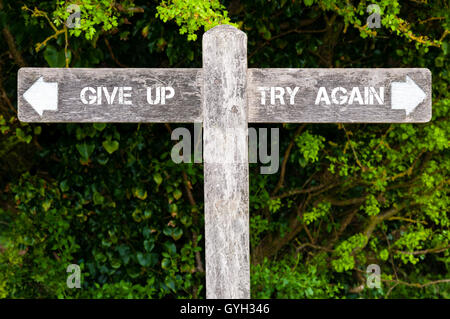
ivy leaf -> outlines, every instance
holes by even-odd
[[[141,266],[146,267],[150,266],[151,262],[151,256],[150,254],[146,254],[141,252],[138,252],[136,257],[137,257],[138,262]]]
[[[100,205],[104,202],[104,198],[99,192],[95,192],[93,196],[93,201],[95,205]]]
[[[170,267],[171,263],[170,259],[166,258],[164,258],[161,263],[161,267],[166,270],[167,269]]]
[[[16,128],[16,135],[19,140],[27,143],[28,145],[31,142],[32,138],[32,136],[31,135],[27,135],[22,129],[18,128]]]
[[[180,197],[181,199],[182,193],[179,189],[178,189],[176,189],[173,194],[174,197],[177,201]]]
[[[106,165],[108,163],[109,159],[107,155],[103,153],[101,153],[97,158],[97,162],[102,165]]]
[[[147,252],[151,252],[154,249],[155,245],[153,241],[148,240],[144,240],[144,247]]]
[[[171,279],[168,279],[167,277],[166,283],[167,287],[168,287],[173,291],[175,292],[176,290],[175,282]]]
[[[50,67],[53,67],[58,68],[65,67],[66,63],[66,59],[64,50],[63,49],[58,51],[55,47],[51,45],[47,45],[44,52],[44,58],[47,62]],[[68,54],[69,62],[70,64],[71,56],[71,51],[68,51]]]
[[[183,230],[180,228],[177,228],[173,229],[172,233],[172,237],[175,241],[179,239],[180,239],[183,234]]]
[[[147,238],[149,238],[151,234],[151,229],[147,227],[145,227],[142,232],[144,237]]]
[[[103,131],[106,126],[106,123],[94,123],[93,126],[96,130],[101,131]]]
[[[388,259],[389,255],[389,251],[387,249],[383,249],[379,254],[380,259],[384,261],[386,261]]]
[[[115,258],[114,257],[111,261],[111,264],[112,268],[116,269],[120,268],[121,264],[120,260]]]
[[[149,210],[145,210],[144,213],[144,217],[146,218],[150,218],[152,216],[152,212]]]
[[[76,147],[81,156],[84,161],[88,161],[90,156],[93,152],[95,148],[95,145],[93,144],[88,144],[85,142],[84,142],[80,144],[76,144]]]
[[[125,265],[127,265],[130,260],[130,256],[131,250],[129,246],[124,245],[120,245],[115,249],[118,251],[121,258]]]
[[[52,202],[53,201],[49,199],[45,199],[47,200],[43,201],[42,206],[46,212],[47,211],[48,211],[51,206]]]
[[[153,178],[157,185],[159,186],[162,182],[162,178],[160,174],[158,173],[157,173],[153,175]]]
[[[69,188],[67,179],[66,179],[60,182],[60,188],[62,192],[66,192],[71,188]]]
[[[111,141],[105,140],[102,144],[106,151],[110,154],[114,153],[119,147],[119,142],[114,140]]]
[[[172,242],[166,241],[164,244],[165,247],[169,253],[173,255],[176,254],[176,247],[174,243]]]
[[[147,197],[147,192],[144,188],[138,187],[137,187],[133,189],[133,195],[137,198],[143,200],[145,200]]]
[[[173,232],[172,228],[166,226],[163,230],[163,233],[167,236],[172,236],[172,232]]]

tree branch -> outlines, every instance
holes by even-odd
[[[430,253],[438,253],[446,251],[450,248],[450,245],[449,245],[445,247],[439,247],[422,250],[409,252],[410,251],[401,251],[397,250],[394,252],[408,255],[422,255]]]
[[[8,50],[16,64],[20,67],[25,67],[26,63],[17,47],[16,48],[15,40],[13,36],[7,26],[6,26],[2,29],[2,33],[8,46]],[[4,1],[0,0],[0,11],[3,11],[3,2]]]
[[[294,136],[285,152],[283,159],[280,176],[279,180],[275,188],[272,193],[272,196],[276,194],[283,185],[285,176],[287,162],[293,147],[294,146],[296,137],[299,136],[306,126],[306,124],[303,124],[298,128],[294,134]]]
[[[301,194],[303,194],[317,192],[313,195],[317,195],[336,186],[337,186],[341,183],[335,182],[337,183],[331,183],[327,185],[323,185],[313,186],[307,189],[294,189],[281,194],[276,196],[272,196],[271,199],[281,199],[283,198]]]
[[[112,49],[108,39],[105,36],[104,41],[105,43],[109,53],[113,61],[119,66],[123,68],[126,68],[127,66],[121,63],[115,56]]]
[[[185,170],[182,170],[182,176],[184,183],[185,189],[188,199],[189,202],[191,206],[196,207],[197,205],[191,190],[192,189],[192,185]],[[200,252],[196,251],[198,252],[195,252],[196,266],[196,271],[204,273],[205,272]],[[192,239],[194,247],[197,247],[197,243],[198,235],[196,231],[192,231]],[[198,224],[198,216],[197,212],[192,212],[192,215],[194,224]],[[165,125],[170,134],[172,134],[172,130],[169,123],[165,123]]]

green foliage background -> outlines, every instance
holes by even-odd
[[[4,1],[0,2],[0,229],[0,298],[201,298],[205,296],[203,254],[203,185],[201,164],[174,164],[170,159],[170,130],[176,126],[156,125],[55,124],[30,125],[18,122],[16,111],[17,68],[25,66],[60,67],[201,67],[201,33],[220,23],[233,24],[248,33],[249,67],[427,67],[433,74],[433,119],[427,124],[280,125],[282,165],[278,175],[260,175],[258,165],[251,165],[250,187],[251,207],[252,298],[448,298],[450,293],[449,258],[449,103],[449,1],[351,1],[337,0],[271,1],[253,0],[213,1],[195,0],[144,1],[78,0],[81,11],[81,28],[67,29],[63,23],[71,14],[65,10],[70,1]],[[370,264],[381,265],[382,288],[365,289],[366,267]],[[82,289],[68,289],[66,267],[74,262],[82,267]],[[372,2],[381,7],[381,29],[368,29],[366,8]]]

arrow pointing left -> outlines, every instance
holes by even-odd
[[[23,95],[24,99],[29,103],[38,114],[42,117],[44,110],[53,111],[57,111],[58,107],[58,83],[54,82],[44,82],[43,77],[40,77]]]

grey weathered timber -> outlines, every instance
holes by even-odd
[[[360,122],[379,123],[428,122],[431,118],[431,74],[429,70],[417,68],[403,69],[248,69],[247,89],[249,114],[248,121],[252,123],[309,123]],[[202,69],[75,69],[37,68],[21,68],[18,75],[18,104],[19,120],[26,122],[202,122],[201,93],[203,78]],[[24,97],[24,93],[41,77],[45,83],[58,83],[57,110],[45,109],[41,116]],[[112,104],[108,104],[103,91],[101,104],[83,104],[80,97],[81,90],[86,87],[106,87],[110,95],[114,87],[131,87],[130,105],[118,104],[118,93]],[[409,114],[402,108],[392,109],[393,83],[397,83],[402,90],[395,91],[406,104],[411,103],[411,93],[424,91],[425,96]],[[174,90],[174,97],[165,100],[165,104],[149,104],[147,100],[147,87],[154,88],[171,86]],[[323,102],[315,103],[320,87],[325,87],[330,103]],[[332,94],[333,88],[343,88],[347,93],[340,91],[335,94],[338,101],[347,95],[347,101],[341,104],[333,103]],[[371,87],[378,93],[383,88],[382,104],[372,96],[373,103],[370,103]],[[355,95],[351,105],[349,101],[354,88],[358,88],[362,100]],[[264,93],[257,88],[268,88]],[[297,91],[291,96],[292,91],[297,87]],[[411,83],[406,82],[407,77],[411,79]],[[262,94],[266,96],[262,104]],[[369,94],[367,102],[365,93]]]
[[[127,69],[53,68],[20,68],[18,76],[18,115],[20,120],[24,122],[130,122],[134,123],[143,122],[200,122],[202,118],[201,99],[202,69],[161,69],[131,68]],[[24,93],[41,78],[46,83],[58,83],[57,110],[44,109],[42,117],[24,97]],[[105,87],[111,96],[115,87],[128,87],[132,89],[125,91],[131,95],[123,100],[132,102],[130,104],[120,103],[118,89],[112,104],[108,104],[104,91],[101,89],[102,99],[101,103],[84,104],[80,96],[84,87],[93,87],[96,91],[98,87]],[[174,87],[174,97],[165,99],[164,104],[160,103],[150,104],[147,100],[147,88],[151,88],[153,103],[156,97],[156,90],[161,87]],[[88,99],[97,95],[87,91],[84,98]]]
[[[431,118],[431,72],[426,68],[358,69],[280,69],[269,68],[265,69],[248,69],[248,84],[249,122],[260,123],[330,123],[341,122],[386,123],[419,122],[428,122]],[[283,105],[278,97],[271,101],[271,94],[270,90],[266,92],[266,100],[264,105],[261,100],[261,92],[257,87],[276,88],[284,88]],[[320,87],[325,87],[330,101],[330,105],[321,100],[320,104],[315,104]],[[370,104],[371,86],[378,94],[383,87],[384,95],[381,103],[372,95],[373,103]],[[331,95],[333,89],[340,87],[346,90],[347,94],[337,90],[335,97],[339,103],[347,96],[348,100],[341,104],[333,103]],[[358,102],[357,92],[354,92],[353,104],[349,103],[351,93],[355,87],[359,90],[363,103]],[[299,88],[291,105],[289,96],[288,86],[292,91],[295,87]],[[396,95],[395,104],[400,104],[401,109],[393,109],[393,90]],[[417,94],[417,102],[424,98],[415,108],[413,97]],[[368,88],[368,101],[365,100],[365,88]],[[408,115],[404,108],[414,109]],[[407,82],[407,76],[414,82]],[[281,93],[277,91],[273,93]]]
[[[222,25],[214,28],[205,33],[203,37],[203,72],[204,76],[203,97],[204,148],[205,229],[206,283],[207,298],[250,298],[249,229],[249,196],[247,122],[248,115],[246,90],[247,56],[247,39],[246,34],[231,26]]]

